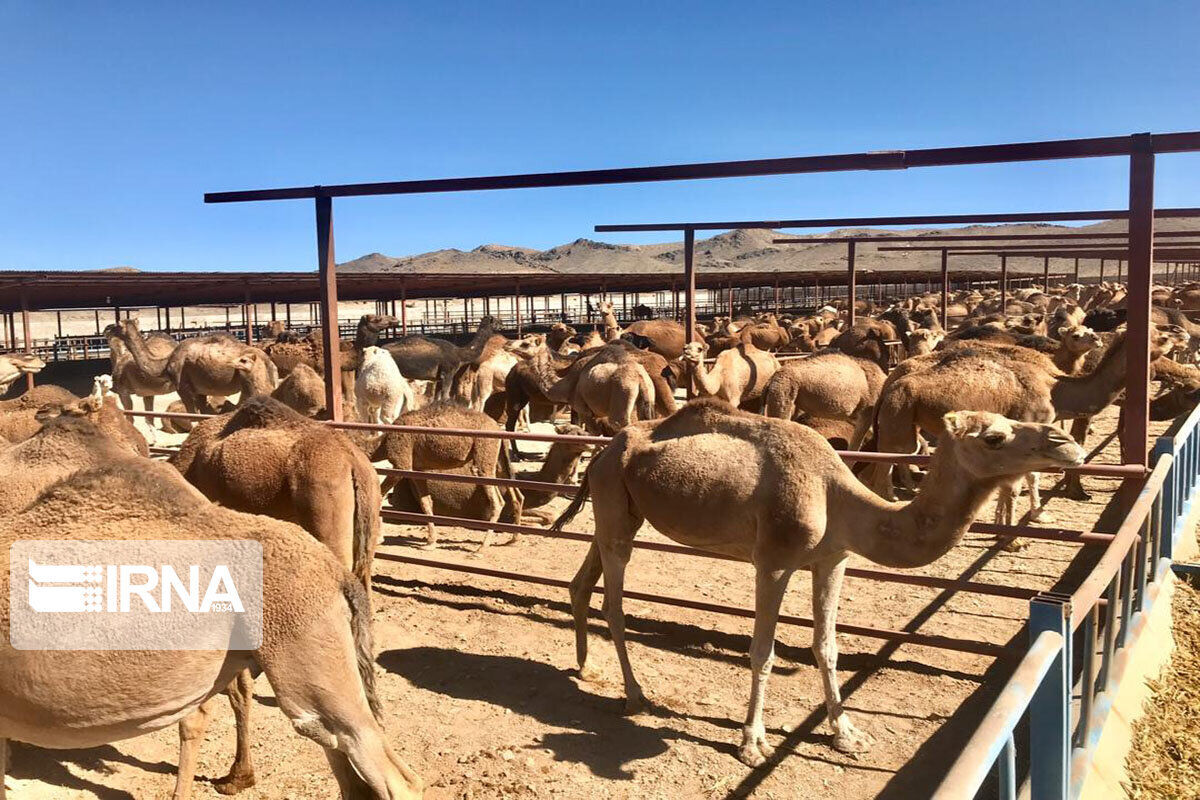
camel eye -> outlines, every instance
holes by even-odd
[[[999,448],[1005,443],[1006,437],[1003,433],[997,432],[988,432],[981,437],[987,446],[993,448]]]

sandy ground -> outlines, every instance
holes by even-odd
[[[585,544],[532,536],[474,557],[482,533],[446,528],[437,553],[416,550],[424,531],[390,524],[375,567],[375,635],[387,730],[396,749],[429,784],[428,798],[673,798],[920,797],[931,792],[1014,661],[840,635],[839,677],[850,713],[877,744],[858,759],[833,751],[823,721],[821,692],[805,629],[781,626],[766,715],[769,736],[780,755],[765,767],[751,771],[734,758],[748,693],[749,620],[627,600],[632,663],[656,709],[633,717],[622,716],[620,673],[599,612],[592,614],[593,661],[604,673],[600,683],[583,683],[575,674],[573,639],[565,590],[387,561],[393,552],[569,579],[584,556]],[[137,798],[170,795],[177,756],[176,731],[170,729],[87,751],[52,752],[15,743],[7,783],[16,798]],[[1019,650],[1027,604],[1023,601],[847,578],[839,621],[1005,643]],[[991,538],[970,533],[958,548],[920,573],[1040,589],[1070,590],[1099,549],[1038,540],[1020,552],[1004,552]],[[258,786],[241,795],[248,798],[328,798],[337,794],[319,747],[295,734],[277,709],[266,679],[259,677],[254,722]],[[702,558],[639,551],[627,575],[627,588],[751,607],[752,580],[749,566]],[[1055,521],[1064,528],[1114,530],[1109,507],[1116,481],[1084,478],[1093,501],[1079,504],[1048,492]],[[205,780],[225,774],[233,754],[233,716],[222,707],[201,752],[195,796],[219,797]],[[808,576],[797,575],[785,604],[784,613],[811,616]],[[1117,414],[1112,409],[1094,423],[1093,444],[1114,429]],[[591,531],[589,509],[570,528]],[[1115,441],[1099,460],[1116,462]],[[662,539],[646,527],[642,539]]]

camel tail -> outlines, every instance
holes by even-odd
[[[371,615],[367,593],[361,584],[354,580],[347,579],[342,582],[342,590],[350,611],[350,622],[358,670],[363,691],[372,713],[377,721],[382,722],[382,704],[377,693],[374,668],[374,650],[370,623]]]
[[[765,416],[789,420],[796,420],[796,403],[799,392],[799,388],[795,381],[787,380],[772,380],[767,383],[763,406],[763,412]]]
[[[361,581],[364,588],[369,591],[374,550],[378,537],[381,523],[379,513],[381,502],[377,479],[372,468],[363,466],[357,458],[353,460],[351,472],[355,506],[354,511],[352,551],[353,555],[353,574]]]
[[[575,496],[559,517],[550,526],[550,530],[560,531],[576,517],[583,508],[590,494],[590,489],[588,481],[588,475],[586,471]]]
[[[639,386],[635,403],[636,420],[650,420],[656,418],[655,403],[656,392],[654,384],[643,368],[639,373]]]

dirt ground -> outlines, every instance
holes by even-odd
[[[397,751],[429,784],[428,798],[798,798],[920,797],[930,793],[1011,668],[1012,660],[840,635],[839,678],[850,714],[876,740],[872,751],[856,759],[833,750],[823,723],[822,698],[805,628],[781,626],[766,715],[769,736],[780,752],[765,767],[751,771],[734,758],[748,694],[749,620],[626,600],[632,664],[656,709],[633,717],[623,717],[619,671],[598,610],[592,616],[593,661],[605,677],[595,684],[577,678],[566,590],[388,561],[394,553],[569,579],[584,556],[586,544],[529,536],[479,557],[471,554],[482,533],[444,529],[439,552],[416,551],[423,530],[390,524],[375,567],[375,642],[387,730]],[[172,729],[86,751],[55,752],[14,744],[8,784],[15,798],[137,798],[170,795],[177,757],[177,735]],[[1003,643],[1022,643],[1027,602],[847,577],[839,621]],[[1018,552],[1005,552],[992,538],[970,533],[959,547],[919,573],[1021,587],[1069,591],[1100,548],[1037,540]],[[337,794],[319,747],[295,734],[277,709],[266,678],[259,678],[254,721],[258,786],[241,795],[248,798],[329,798]],[[627,588],[752,607],[751,568],[713,559],[638,551],[627,574]],[[1115,481],[1084,478],[1093,500],[1082,504],[1045,491],[1057,527],[1113,531]],[[233,756],[232,714],[221,709],[202,749],[198,773],[205,780],[225,774]],[[808,577],[800,573],[793,581],[784,613],[811,617]],[[1114,430],[1117,413],[1112,409],[1094,422],[1093,446]],[[570,529],[591,531],[591,511],[585,511]],[[194,788],[199,798],[219,797],[203,779]],[[1097,460],[1115,463],[1118,449],[1113,440]],[[647,527],[640,538],[662,539]]]

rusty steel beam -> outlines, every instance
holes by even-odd
[[[941,275],[941,325],[944,330],[948,330],[947,314],[948,310],[948,286],[949,282],[948,263],[948,252],[944,247],[941,251],[940,273]]]
[[[909,644],[964,652],[993,657],[1001,655],[1004,651],[1003,646],[981,641],[869,627],[837,622],[836,631],[841,634],[883,639]],[[569,581],[522,573],[516,573],[472,565],[460,564],[393,553],[376,553],[374,558],[421,566],[560,588],[569,588]],[[690,599],[635,591],[626,589],[622,595],[627,599],[673,606],[752,619],[755,610]],[[812,619],[780,614],[777,620],[783,624],[812,628]],[[592,594],[603,593],[602,587],[594,587]]]
[[[364,196],[578,186],[867,170],[894,169],[1121,156],[1131,155],[1135,144],[1132,136],[1117,136],[991,145],[887,151],[609,169],[499,175],[478,177],[367,183],[205,193],[205,203]],[[1187,152],[1200,150],[1200,131],[1155,135],[1143,134],[1155,152]]]
[[[853,327],[855,323],[856,275],[856,267],[855,263],[856,249],[856,244],[853,240],[847,243],[847,280],[848,312],[848,326]]]
[[[1129,238],[1127,233],[1063,233],[1041,234],[994,234],[972,235],[957,234],[941,235],[933,233],[914,235],[870,235],[847,237],[827,237],[822,235],[804,236],[796,236],[774,239],[772,244],[805,244],[809,245],[843,243],[852,241],[870,244],[887,244],[897,242],[964,242],[1064,240],[1090,239],[1120,240]],[[1200,230],[1195,231],[1157,231],[1154,238],[1173,238],[1200,237]],[[894,248],[897,249],[940,249],[941,245],[922,248]]]
[[[22,287],[21,296],[21,307],[24,351],[29,354],[33,354],[31,327],[27,296]],[[26,378],[27,390],[32,390],[35,385],[34,373],[26,372]]]
[[[1149,359],[1151,320],[1151,296],[1154,255],[1154,175],[1155,161],[1153,144],[1148,134],[1138,138],[1138,146],[1130,157],[1129,172],[1129,232],[1130,236],[1127,308],[1127,341],[1131,344],[1126,349],[1126,387],[1121,440],[1123,463],[1148,464],[1149,396],[1150,373]]]
[[[1000,293],[1000,305],[1001,313],[1006,313],[1008,290],[1008,271],[1007,256],[1001,255],[999,285]]]
[[[341,421],[343,417],[340,371],[340,339],[337,320],[338,304],[335,251],[331,198],[318,196],[315,201],[319,277],[321,285],[320,303],[321,315],[321,339],[323,346],[323,358],[326,406],[333,421]]]

